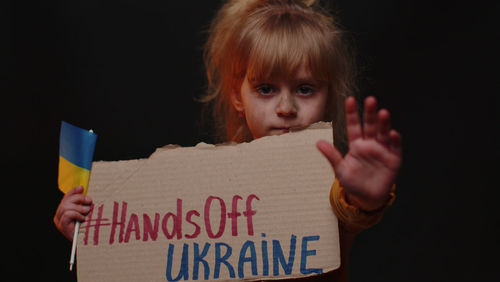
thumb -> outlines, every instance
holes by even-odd
[[[343,159],[342,155],[333,145],[328,142],[324,140],[321,140],[316,143],[316,146],[321,153],[326,157],[332,166],[335,172],[335,168],[340,164]]]

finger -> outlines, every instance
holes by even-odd
[[[391,129],[390,114],[387,110],[383,109],[378,112],[378,130],[376,138],[380,143],[387,147],[389,146],[390,140],[389,133]]]
[[[65,194],[65,197],[68,197],[75,194],[79,194],[83,193],[84,189],[83,190],[83,186],[78,186],[74,188],[69,191]]]
[[[316,143],[316,145],[318,149],[328,160],[332,166],[332,167],[335,172],[335,168],[341,163],[343,159],[342,155],[333,145],[328,142],[324,140],[321,140]]]
[[[375,138],[377,133],[377,111],[376,113],[377,106],[377,102],[375,98],[373,97],[368,97],[365,99],[364,106],[364,121],[363,128],[364,138],[368,139]]]
[[[58,229],[68,240],[72,241],[75,229],[75,222],[78,221],[82,222],[86,219],[83,216],[75,211],[69,211],[64,214],[64,215],[58,225],[57,223],[56,225]]]
[[[83,191],[83,186],[77,186],[66,193],[63,197],[56,211],[56,213],[55,217],[59,219],[61,216],[62,209],[64,208],[64,204],[74,195],[77,195],[82,193]]]
[[[88,205],[92,204],[92,199],[88,196],[81,194],[73,194],[75,195],[71,195],[64,201],[67,202],[75,203],[77,204]]]
[[[61,203],[62,203],[75,196],[76,195],[82,195],[84,188],[83,190],[83,186],[77,186],[66,193],[63,197],[61,201]]]
[[[68,210],[64,212],[61,218],[61,222],[63,223],[67,223],[75,221],[79,221],[81,222],[85,220],[85,216],[79,212],[75,210]]]
[[[66,210],[75,209],[74,206],[85,206],[89,207],[92,203],[92,199],[88,196],[85,196],[81,194],[73,194],[68,197],[64,197],[59,206],[56,212],[56,218],[60,219],[62,215]]]
[[[401,143],[402,143],[401,139],[402,139],[400,134],[395,130],[390,130],[389,135],[390,141],[390,145],[389,147],[391,151],[392,152],[400,156],[401,156],[402,152],[402,150]]]
[[[357,139],[358,138],[362,137],[362,129],[359,118],[359,115],[357,111],[357,107],[355,99],[352,97],[348,97],[345,102],[346,118],[346,125],[348,141],[351,142]]]
[[[57,229],[69,240],[72,241],[72,240],[74,233],[75,221],[73,220],[67,219],[64,221],[54,221]]]
[[[74,229],[74,225],[77,220],[80,221],[84,221],[86,217],[75,211],[71,210],[63,213],[62,217],[59,219],[54,218],[54,222],[58,230],[62,232],[64,234],[68,233],[68,230],[70,230]]]
[[[83,215],[87,215],[91,208],[91,206],[89,205],[71,204],[69,204],[65,209],[63,212],[63,213],[66,211],[71,211],[69,210],[75,211]]]

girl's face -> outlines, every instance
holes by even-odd
[[[246,76],[243,82],[239,95],[235,94],[232,98],[233,105],[235,106],[236,110],[244,114],[249,129],[255,139],[265,136],[276,135],[289,132],[290,128],[297,127],[303,127],[319,121],[324,118],[328,93],[328,87],[327,83],[318,81],[313,78],[307,68],[301,66],[298,70],[295,75],[288,77],[266,81],[260,81],[250,82]]]

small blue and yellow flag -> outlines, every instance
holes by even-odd
[[[60,190],[65,193],[78,186],[83,186],[84,190],[83,194],[86,194],[89,180],[94,151],[97,139],[97,135],[91,131],[88,131],[62,121],[60,135],[59,168],[58,184]]]

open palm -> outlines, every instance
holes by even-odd
[[[396,179],[401,165],[401,138],[399,133],[391,128],[389,112],[384,109],[377,112],[377,100],[373,97],[365,98],[364,109],[364,121],[362,126],[358,115],[356,103],[354,98],[350,97],[346,99],[346,122],[349,147],[348,153],[344,156],[331,144],[323,140],[317,143],[318,148],[330,162],[341,185],[347,191],[347,199],[353,204],[366,211],[376,210],[384,205],[388,199],[390,190]]]

